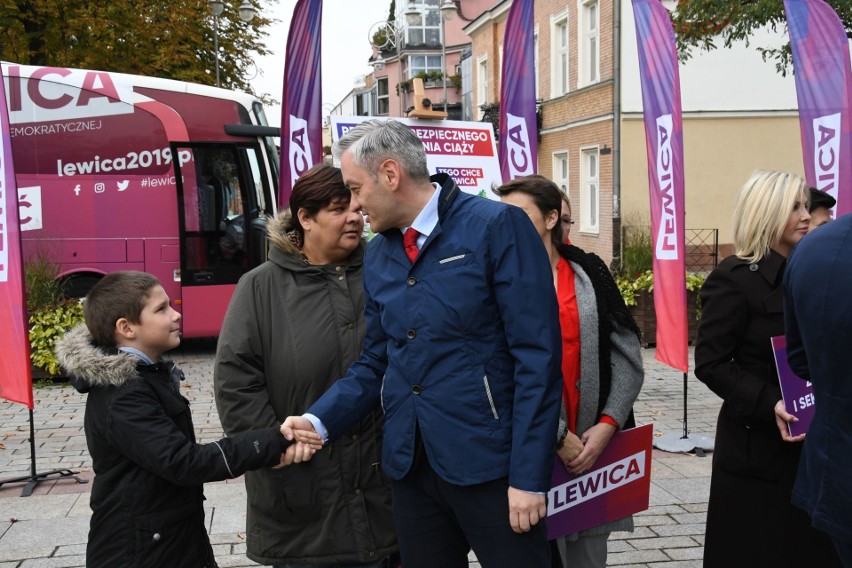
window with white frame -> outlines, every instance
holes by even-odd
[[[439,0],[421,0],[414,5],[420,11],[416,16],[406,17],[406,45],[415,46],[429,46],[436,47],[441,45],[441,16],[439,8]]]
[[[353,101],[354,107],[354,114],[357,116],[370,116],[374,113],[371,112],[371,93],[369,91],[357,94],[356,94]]]
[[[598,147],[580,149],[580,231],[595,233],[599,232],[599,208],[600,204],[599,169],[599,151]]]
[[[407,65],[406,72],[406,77],[410,79],[416,77],[421,74],[433,72],[442,72],[441,55],[409,55],[406,60]]]
[[[568,152],[558,152],[553,154],[553,171],[552,180],[564,193],[568,194]]]
[[[552,21],[551,36],[552,50],[551,59],[552,63],[551,76],[551,97],[553,98],[561,96],[568,92],[569,87],[568,83],[569,63],[569,40],[568,21],[567,12],[555,17]]]
[[[378,78],[376,82],[377,88],[377,115],[381,116],[385,116],[389,114],[389,101],[388,80],[387,76],[382,78]]]
[[[488,73],[487,56],[482,56],[477,59],[477,107],[480,107],[488,102]],[[481,108],[479,110],[479,118],[482,119],[483,112]]]
[[[586,85],[600,81],[599,62],[599,51],[600,47],[599,28],[600,17],[598,0],[581,0],[579,17],[580,33],[579,57],[580,61],[580,75],[578,81],[580,85]]]

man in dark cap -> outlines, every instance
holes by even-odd
[[[809,212],[811,216],[809,224],[809,232],[818,227],[833,220],[831,209],[836,205],[836,199],[827,193],[810,186],[810,199]]]

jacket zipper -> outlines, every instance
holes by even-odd
[[[491,411],[495,420],[499,420],[499,418],[490,387],[487,376],[484,376],[483,379],[484,384]]]

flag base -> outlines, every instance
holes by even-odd
[[[59,469],[41,473],[37,473],[36,469],[35,436],[33,409],[29,408],[29,413],[31,464],[31,472],[29,476],[23,476],[4,480],[0,480],[0,486],[7,483],[21,483],[26,482],[22,492],[21,497],[26,497],[31,496],[33,490],[37,484],[52,476],[70,477],[76,480],[80,484],[88,483],[88,481],[75,476],[76,472],[66,469]]]
[[[89,481],[78,477],[76,472],[66,469],[59,469],[15,478],[0,480],[0,486],[9,483],[21,483],[26,482],[20,497],[26,497],[31,496],[33,489],[41,482],[52,476],[58,476],[61,478],[73,478],[78,484],[85,484]]]
[[[714,439],[703,436],[692,436],[670,433],[654,439],[654,447],[663,451],[675,453],[687,453],[695,451],[696,455],[703,457],[708,452],[714,451]]]

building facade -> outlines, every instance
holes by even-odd
[[[622,223],[649,224],[648,178],[638,61],[632,6],[628,0],[535,0],[537,89],[541,115],[538,172],[552,179],[570,196],[573,212],[572,242],[597,255],[616,266],[620,255]],[[732,235],[730,222],[737,191],[754,169],[780,169],[801,173],[803,169],[793,79],[778,75],[771,63],[764,63],[753,45],[779,47],[784,39],[779,33],[760,31],[752,39],[752,45],[699,53],[680,67],[683,111],[687,229],[719,229],[720,258],[731,249]],[[487,7],[463,29],[470,37],[471,96],[475,120],[483,117],[482,107],[499,102],[504,28],[512,0],[502,0]],[[663,1],[672,10],[675,2]]]

